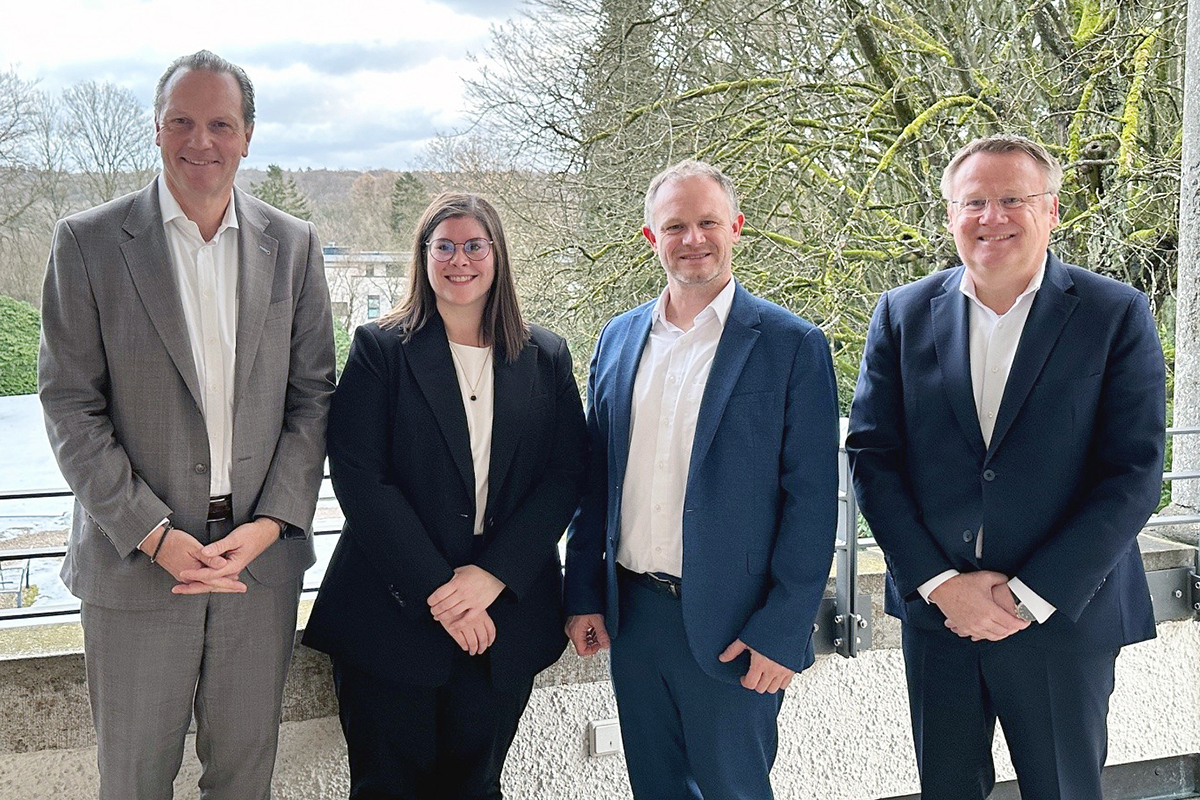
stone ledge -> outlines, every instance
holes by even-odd
[[[0,659],[0,754],[26,753],[44,750],[61,750],[95,746],[82,653],[72,653]],[[337,706],[326,655],[297,644],[285,691],[283,717],[286,723],[337,716]],[[871,595],[874,630],[872,651],[899,648],[899,622],[885,615],[882,606],[884,560],[877,549],[871,548],[859,553],[860,593]],[[584,660],[568,649],[556,663],[538,676],[535,686],[540,689],[608,681],[608,653]],[[1146,569],[1155,570],[1194,566],[1196,548],[1145,534],[1139,537]],[[818,659],[840,658],[827,654]],[[826,591],[832,595],[832,579]]]

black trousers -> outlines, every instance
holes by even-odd
[[[350,800],[501,800],[500,778],[504,761],[516,733],[520,717],[530,697],[534,677],[515,691],[499,691],[492,686],[487,653],[472,657],[460,651],[455,660],[449,681],[439,688],[412,686],[379,678],[341,660],[333,659],[333,674],[342,728],[347,742],[351,781]]]
[[[1022,645],[1019,633],[999,642],[974,642],[903,625],[903,643],[913,729],[923,800],[985,800],[995,784],[991,747],[997,718],[1004,730],[1023,800],[1100,800],[1100,776],[1107,752],[1107,718],[1109,699],[1114,687],[1115,651],[1086,653],[1049,651]]]

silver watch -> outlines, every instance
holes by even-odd
[[[1016,616],[1025,621],[1032,623],[1037,623],[1036,617],[1028,607],[1010,588],[1010,593],[1016,606]]]

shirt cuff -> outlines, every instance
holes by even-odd
[[[960,574],[958,570],[951,569],[943,572],[932,578],[919,586],[917,590],[926,603],[931,603],[929,597],[934,590],[951,578]]]
[[[1034,616],[1038,623],[1043,623],[1055,612],[1056,608],[1023,583],[1019,578],[1013,577],[1008,582],[1008,586],[1013,593],[1029,610]]]
[[[142,544],[144,544],[153,534],[157,530],[169,522],[169,517],[164,517],[161,521],[154,526],[138,544],[136,549],[140,549]]]

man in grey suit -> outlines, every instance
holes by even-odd
[[[254,90],[243,70],[205,50],[173,62],[159,82],[153,111],[164,171],[147,188],[60,221],[56,229],[43,292],[39,388],[51,444],[76,503],[63,580],[80,601],[89,689],[97,734],[101,799],[132,800],[170,798],[194,711],[202,797],[211,800],[269,798],[284,683],[291,655],[302,574],[314,559],[310,530],[322,471],[326,416],[334,375],[331,312],[319,242],[311,225],[284,214],[233,188],[237,167],[247,152],[254,125]]]

